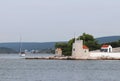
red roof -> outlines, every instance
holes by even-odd
[[[90,49],[85,45],[83,45],[83,49]]]
[[[109,47],[109,45],[102,45],[103,48],[105,48]]]

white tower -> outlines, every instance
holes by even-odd
[[[85,57],[89,56],[89,52],[85,52],[83,48],[83,40],[76,40],[76,38],[74,44],[73,42],[72,53],[72,57],[79,57],[77,58],[81,57]]]
[[[75,57],[81,57],[84,52],[83,49],[83,40],[76,40],[75,38],[75,43],[73,43],[72,52],[72,56]]]

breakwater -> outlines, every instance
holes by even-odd
[[[59,57],[51,56],[53,57],[25,57],[25,59],[31,59],[32,61],[32,59],[45,60],[120,60],[120,58],[114,57],[103,56],[99,57],[70,57],[72,56]]]

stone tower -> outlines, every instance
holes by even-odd
[[[82,49],[83,41],[81,40],[75,40],[74,44],[73,42],[72,52],[72,56],[75,57],[81,57],[83,53],[83,47]]]
[[[75,40],[74,44],[73,42],[72,53],[72,57],[79,57],[77,58],[82,57],[86,57],[90,54],[89,53],[84,51],[83,44],[83,40]]]

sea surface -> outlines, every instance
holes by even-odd
[[[0,54],[0,81],[120,81],[120,61],[118,60],[27,60],[22,57],[21,57],[17,54]],[[51,54],[35,54],[36,57],[37,56],[48,56]],[[30,55],[30,56],[34,56],[35,55]]]

